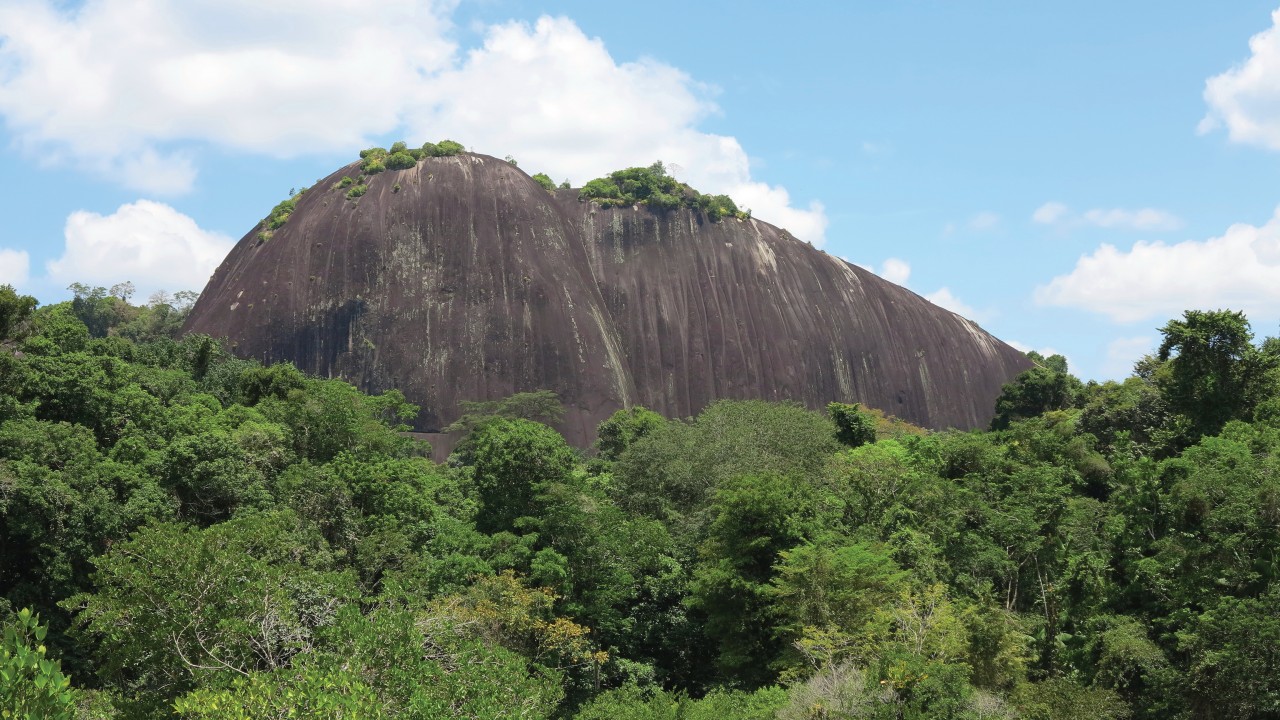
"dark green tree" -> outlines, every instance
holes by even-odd
[[[547,426],[527,420],[504,418],[484,424],[469,435],[456,451],[462,463],[472,468],[472,477],[481,505],[477,518],[477,527],[485,532],[507,531],[515,528],[517,519],[538,514],[535,499],[549,484],[567,480],[577,458],[560,435]]]
[[[1280,356],[1263,352],[1253,344],[1253,333],[1244,313],[1226,310],[1210,311],[1187,310],[1181,320],[1171,320],[1160,329],[1163,339],[1156,354],[1159,361],[1167,362],[1168,372],[1156,375],[1156,381],[1174,410],[1183,414],[1191,420],[1192,438],[1217,433],[1229,419],[1250,419],[1254,407],[1263,399],[1275,391],[1276,379],[1274,371],[1280,363]]]
[[[1036,416],[1052,410],[1058,410],[1074,407],[1083,387],[1079,380],[1067,372],[1066,360],[1060,354],[1046,358],[1033,351],[1027,354],[1037,366],[1020,374],[1013,382],[1005,385],[996,403],[995,414],[991,427],[997,430],[1007,428],[1012,421]]]
[[[853,448],[876,441],[876,422],[875,417],[868,413],[862,411],[859,404],[833,403],[827,405],[828,413],[836,426],[836,438],[841,444]]]

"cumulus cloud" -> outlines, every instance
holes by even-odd
[[[84,211],[72,212],[65,224],[65,247],[61,257],[48,262],[46,268],[49,282],[65,285],[75,282],[105,286],[125,281],[133,282],[140,297],[146,297],[158,290],[201,290],[234,243],[230,237],[201,229],[194,220],[163,203],[143,200],[122,206],[110,216]]]
[[[1199,126],[1200,133],[1204,133],[1225,126],[1231,140],[1280,150],[1280,8],[1272,13],[1272,26],[1252,37],[1249,42],[1251,54],[1246,61],[1206,81],[1204,97],[1209,109]]]
[[[717,111],[713,90],[676,68],[652,59],[618,63],[599,39],[588,37],[570,19],[543,17],[532,25],[514,22],[488,27],[483,44],[463,54],[450,37],[453,0],[319,0],[307,3],[264,3],[251,0],[89,0],[73,11],[52,0],[34,0],[0,8],[0,110],[20,142],[39,157],[78,163],[145,190],[182,192],[190,187],[197,169],[191,149],[205,144],[280,157],[317,152],[351,152],[375,138],[395,132],[417,141],[452,137],[480,151],[516,156],[523,167],[581,183],[615,169],[662,160],[683,168],[678,177],[705,192],[727,193],[755,215],[815,244],[822,244],[828,219],[820,202],[796,208],[786,189],[753,179],[747,154],[735,138],[700,131],[697,124]]]
[[[1153,208],[1142,208],[1134,210],[1119,208],[1096,208],[1088,210],[1078,216],[1071,213],[1065,204],[1058,202],[1047,202],[1032,213],[1032,220],[1036,223],[1063,227],[1085,225],[1109,229],[1119,229],[1145,231],[1170,231],[1182,228],[1184,224],[1181,218],[1169,212]]]
[[[469,53],[462,63],[433,80],[426,95],[437,100],[413,116],[409,129],[413,135],[445,134],[463,137],[476,148],[510,149],[524,167],[579,184],[621,167],[647,165],[659,159],[675,167],[678,178],[705,192],[726,193],[759,218],[790,230],[796,236],[820,246],[824,242],[827,220],[821,203],[813,202],[805,208],[795,208],[786,189],[752,180],[748,156],[735,138],[697,131],[697,123],[718,109],[709,99],[709,90],[676,68],[649,59],[618,64],[599,39],[586,36],[570,19],[542,17],[533,25],[515,22],[490,27],[483,46]]]
[[[879,275],[890,282],[900,285],[906,285],[911,273],[911,267],[906,261],[896,258],[887,258],[882,265]]]
[[[0,285],[10,285],[21,290],[27,283],[29,276],[30,259],[27,251],[0,248]]]
[[[375,4],[348,0],[318,0],[306,3],[266,3],[250,0],[89,0],[75,9],[46,0],[5,4],[0,10],[0,64],[9,71],[0,76],[0,109],[15,135],[33,151],[81,163],[147,191],[184,191],[195,174],[190,158],[167,149],[173,142],[195,140],[277,156],[353,147],[370,135],[394,130],[405,107],[405,95],[421,84],[423,75],[446,67],[455,49],[445,38],[447,4],[413,0],[383,0]]]
[[[1034,222],[1042,224],[1054,224],[1065,217],[1068,209],[1066,205],[1058,202],[1048,202],[1041,206],[1033,213],[1032,218]]]
[[[1221,236],[1202,241],[1188,241],[1175,244],[1139,241],[1128,252],[1106,243],[1092,253],[1081,257],[1073,270],[1036,289],[1035,298],[1039,304],[1079,308],[1097,312],[1119,322],[1172,317],[1189,308],[1234,308],[1255,316],[1270,317],[1280,316],[1280,210],[1265,225],[1234,224]]]
[[[933,292],[922,296],[927,300],[954,313],[971,320],[978,320],[981,314],[976,310],[955,296],[949,288],[944,286]]]

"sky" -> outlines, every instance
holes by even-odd
[[[354,159],[362,147],[449,139],[577,186],[616,169],[663,160],[681,180],[704,192],[729,194],[754,215],[963,315],[1018,348],[1064,354],[1082,379],[1119,379],[1159,343],[1159,327],[1188,309],[1243,309],[1259,337],[1280,335],[1280,9],[1276,1],[1027,3],[1018,1],[672,2],[620,3],[508,0],[0,0],[0,280],[47,303],[69,298],[68,285],[134,283],[139,301],[158,291],[199,290],[230,248],[282,199]]]

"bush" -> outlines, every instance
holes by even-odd
[[[70,687],[70,679],[62,673],[59,661],[47,659],[45,641],[48,626],[39,624],[39,616],[24,608],[4,628],[0,648],[0,711],[0,718],[43,718],[51,720],[73,720],[76,691]]]
[[[389,154],[386,149],[379,147],[372,147],[364,150],[360,151],[359,156],[362,159],[367,159],[371,158],[380,159],[385,157]]]
[[[682,203],[682,198],[677,195],[659,192],[650,196],[646,202],[651,208],[658,210],[672,210],[680,207]]]
[[[623,197],[621,189],[615,184],[604,178],[598,178],[587,183],[580,192],[579,198],[594,201],[605,207],[626,205],[630,204]]]
[[[545,173],[537,173],[531,178],[546,190],[551,191],[555,189],[554,181]]]
[[[355,199],[364,195],[368,191],[368,186],[363,184],[352,186],[346,195],[347,199]]]
[[[397,141],[390,147],[389,154],[393,155],[400,152],[406,152],[408,149],[407,144],[403,141]]]
[[[334,189],[339,189],[348,187],[355,184],[355,180],[349,176],[345,176],[331,187]]]
[[[385,168],[392,170],[402,170],[415,167],[417,161],[408,153],[401,150],[390,155],[385,162]]]
[[[368,157],[362,164],[361,168],[363,173],[370,175],[376,174],[385,170],[386,166],[380,158]]]
[[[465,151],[465,149],[461,144],[451,140],[444,140],[438,143],[425,143],[422,148],[424,155],[432,157],[445,157],[457,155]]]
[[[713,223],[725,217],[740,217],[742,214],[732,199],[726,195],[698,195],[697,204],[707,215]]]

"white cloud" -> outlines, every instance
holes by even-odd
[[[1101,313],[1119,322],[1176,316],[1186,309],[1233,308],[1252,315],[1272,318],[1280,315],[1280,210],[1264,225],[1233,224],[1222,236],[1206,240],[1168,244],[1161,242],[1139,242],[1126,252],[1106,243],[1091,254],[1081,257],[1073,270],[1036,289],[1035,298],[1039,304],[1079,308]]]
[[[0,285],[11,285],[20,290],[28,283],[30,262],[29,254],[25,251],[0,248]]]
[[[55,162],[75,162],[143,190],[180,192],[192,186],[196,168],[191,149],[200,143],[280,157],[317,152],[352,152],[376,137],[402,131],[407,140],[455,139],[482,152],[516,156],[523,167],[580,183],[621,167],[664,161],[682,167],[681,178],[704,192],[727,193],[756,216],[820,246],[828,221],[819,202],[795,208],[786,189],[753,179],[747,154],[735,138],[702,132],[696,125],[718,111],[710,89],[676,68],[652,59],[617,63],[599,39],[587,37],[570,19],[542,17],[533,25],[512,22],[488,27],[483,45],[462,55],[449,35],[455,0],[318,0],[306,3],[264,3],[254,0],[91,0],[76,10],[59,10],[55,0],[34,1],[0,8],[0,110],[15,136],[34,155]]]
[[[1136,210],[1114,209],[1094,209],[1086,211],[1083,216],[1083,221],[1088,224],[1104,228],[1117,228],[1150,231],[1168,231],[1180,229],[1184,224],[1180,218],[1166,211],[1150,208],[1144,208]]]
[[[105,286],[125,281],[133,281],[139,297],[147,297],[157,290],[201,290],[214,270],[234,244],[230,237],[201,229],[191,218],[162,203],[142,200],[121,206],[115,213],[106,216],[86,211],[76,211],[68,217],[65,227],[65,247],[62,257],[47,263],[48,282],[65,285],[75,282]]]
[[[1001,217],[996,213],[988,211],[984,211],[977,214],[971,218],[968,224],[971,230],[980,231],[985,231],[994,229],[1000,225]]]
[[[1248,43],[1252,54],[1246,61],[1206,81],[1204,98],[1210,109],[1199,125],[1199,132],[1204,133],[1225,125],[1230,140],[1257,145],[1280,151],[1280,9],[1272,13],[1272,27],[1253,36]]]
[[[306,3],[265,3],[254,0],[89,0],[77,9],[43,0],[0,6],[0,65],[8,71],[0,77],[0,108],[14,134],[36,154],[79,162],[148,191],[185,191],[194,175],[189,158],[163,148],[177,141],[197,140],[277,156],[350,148],[368,136],[393,130],[424,73],[440,70],[449,63],[455,48],[443,37],[449,5],[416,0],[382,0],[374,4],[349,0],[316,0]],[[168,169],[162,178],[151,173],[158,168]]]
[[[977,320],[980,314],[973,308],[962,301],[951,292],[948,287],[944,286],[934,292],[924,295],[925,299],[932,303],[971,320]]]
[[[1047,202],[1036,210],[1031,217],[1033,221],[1040,224],[1065,226],[1086,225],[1109,229],[1122,229],[1144,231],[1170,231],[1180,229],[1185,225],[1182,219],[1167,211],[1151,208],[1142,208],[1134,210],[1119,208],[1096,208],[1088,210],[1078,216],[1073,215],[1065,204],[1058,202]]]
[[[905,286],[911,274],[911,267],[906,261],[896,258],[888,258],[883,262],[881,270],[878,274],[883,278],[894,284]]]
[[[1134,365],[1139,358],[1155,349],[1157,341],[1153,336],[1143,336],[1118,338],[1107,345],[1105,358],[1102,369],[1102,377],[1106,379],[1121,380],[1132,374]]]
[[[752,180],[748,156],[735,138],[696,131],[697,122],[718,110],[707,98],[709,91],[678,69],[652,60],[616,63],[600,40],[586,36],[570,19],[542,17],[534,26],[516,22],[490,27],[484,46],[469,53],[464,62],[431,82],[427,96],[438,99],[413,116],[409,130],[418,135],[453,135],[480,149],[509,150],[530,172],[543,171],[558,179],[568,177],[577,185],[621,167],[644,165],[660,160],[678,167],[678,178],[705,192],[726,193],[759,218],[790,230],[795,236],[821,246],[828,223],[821,203],[814,202],[804,209],[793,207],[786,189]]]
[[[1053,224],[1057,222],[1065,216],[1068,209],[1066,205],[1058,202],[1048,202],[1041,206],[1033,213],[1032,218],[1034,222],[1042,224]]]

